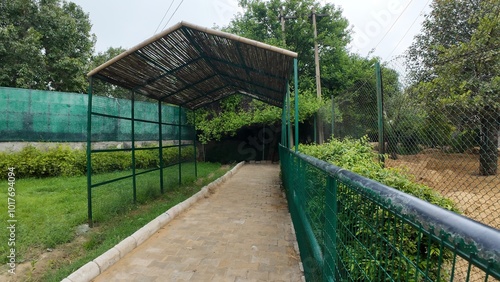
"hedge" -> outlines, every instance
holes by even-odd
[[[69,176],[85,175],[87,169],[86,150],[74,150],[67,146],[63,145],[59,146],[45,150],[40,150],[32,146],[26,146],[21,151],[12,153],[0,152],[0,167],[2,171],[0,179],[6,179],[7,175],[7,171],[9,167],[15,167],[16,177],[28,177],[41,178],[46,177]],[[103,173],[131,169],[132,163],[131,152],[121,151],[116,152],[105,152],[92,154],[92,167],[93,173]],[[141,150],[135,151],[136,169],[143,169],[159,167],[158,150],[154,149],[151,150]],[[177,147],[163,148],[163,157],[164,165],[177,164],[179,151]],[[194,147],[190,146],[188,147],[181,147],[181,161],[193,160]]]

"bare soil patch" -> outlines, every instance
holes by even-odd
[[[490,176],[479,176],[479,155],[472,153],[452,154],[443,152],[436,149],[428,149],[417,155],[398,155],[398,160],[386,159],[386,165],[389,167],[402,167],[407,169],[409,173],[415,177],[415,181],[426,185],[433,188],[445,196],[451,199],[458,204],[464,215],[482,223],[500,229],[500,175]]]
[[[39,249],[31,251],[31,259],[25,261],[17,264],[16,267],[15,275],[8,273],[8,267],[4,264],[0,269],[0,281],[11,282],[16,282],[20,281],[29,282],[35,282],[40,281],[45,273],[49,270],[57,269],[63,265],[68,264],[77,259],[81,254],[84,242],[87,240],[85,235],[82,235],[75,238],[72,242],[59,246],[55,249],[49,249],[45,250]]]

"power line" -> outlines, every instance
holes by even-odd
[[[422,15],[425,9],[428,5],[430,1],[431,0],[428,0],[424,6],[421,11],[412,23],[410,27],[407,30],[403,36],[399,41],[395,47],[389,54],[387,57],[388,58],[389,58],[401,43],[403,40],[407,35],[412,28],[416,22]]]
[[[387,31],[382,38],[377,44],[374,48],[375,50],[379,45],[385,38],[389,33],[398,21],[407,9],[413,1],[414,0],[410,0],[404,9],[393,23],[389,29]]]
[[[176,8],[172,15],[170,17],[166,24],[164,26],[162,30],[166,29],[165,28],[169,23],[172,18],[176,13],[179,8],[184,1],[185,0],[182,0]]]
[[[156,34],[159,28],[164,20],[166,16],[170,10],[172,6],[175,1],[176,0],[172,0],[172,1],[169,6],[163,17],[155,31],[154,34]]]

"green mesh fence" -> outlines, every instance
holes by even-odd
[[[0,131],[0,141],[66,142],[83,142],[87,140],[87,107],[88,95],[82,94],[10,88],[0,87]],[[121,119],[112,119],[96,116],[92,121],[92,141],[126,141],[131,140],[131,122]],[[126,99],[116,99],[99,96],[93,96],[93,107],[94,111],[107,114],[112,116],[131,117],[131,101]],[[135,115],[138,120],[158,121],[158,108],[156,103],[135,101]],[[158,126],[152,123],[136,121],[135,140],[140,141],[147,141],[158,140]],[[162,121],[178,121],[178,107],[162,105]],[[178,140],[178,127],[174,125],[164,125],[163,131],[163,140]],[[193,128],[187,128],[181,132],[181,140],[192,140]],[[183,111],[181,124],[186,124],[186,115]]]
[[[303,154],[295,153],[284,147],[280,147],[282,177],[297,238],[305,274],[307,281],[500,281],[500,231],[438,207],[389,187]]]

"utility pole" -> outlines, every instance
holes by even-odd
[[[313,27],[314,31],[314,43],[315,59],[316,79],[317,93],[317,97],[320,101],[322,98],[321,90],[320,71],[319,54],[317,38],[317,30],[316,17],[320,17],[329,16],[326,14],[316,14],[315,8],[313,7],[311,16],[312,16]],[[318,144],[322,144],[324,140],[324,136],[323,123],[319,114],[316,114],[316,123],[318,135]]]
[[[294,16],[285,16],[283,10],[283,8],[281,8],[279,18],[281,23],[281,27],[282,35],[283,45],[286,46],[285,26],[285,20],[288,19],[295,19],[298,17]]]
[[[283,43],[283,47],[287,46],[286,45],[285,27],[285,18],[283,13],[283,9],[280,9],[280,16],[279,16],[281,24],[282,38]]]

